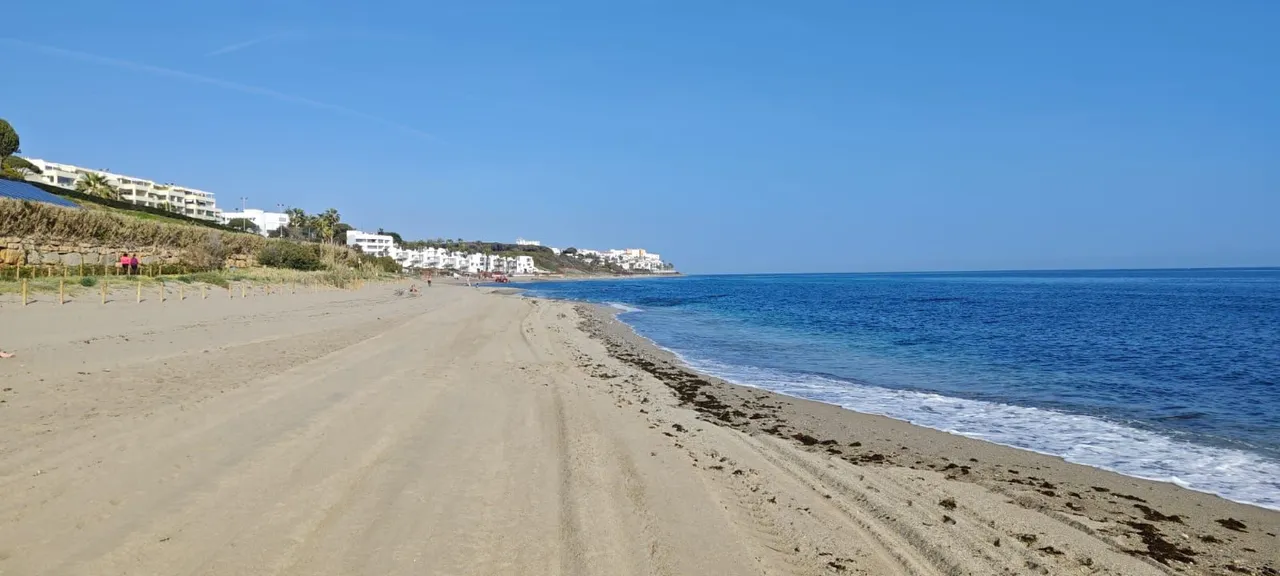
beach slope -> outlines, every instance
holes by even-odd
[[[771,434],[721,421],[715,397],[672,386],[674,370],[620,351],[601,328],[610,321],[565,303],[545,302],[462,287],[437,286],[414,298],[389,285],[359,291],[185,301],[4,307],[4,348],[18,355],[0,362],[0,574],[299,574],[725,574],[1104,574],[1223,573],[1226,560],[1208,549],[1277,541],[1264,534],[1275,513],[1251,509],[1241,533],[1223,528],[1214,546],[1168,522],[1155,522],[1149,538],[1030,504],[978,482],[956,481],[953,472],[840,457],[853,447],[805,436]],[[784,399],[758,391],[750,400],[786,418]],[[1151,545],[1195,552],[1180,560],[1143,554]],[[1264,574],[1261,553],[1240,556],[1242,573]],[[730,407],[728,421],[750,420],[752,414]],[[970,454],[953,454],[967,468]]]

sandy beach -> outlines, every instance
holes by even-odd
[[[1280,513],[1165,484],[1135,479],[1044,456],[728,383],[691,372],[598,307],[525,298],[511,291],[438,284],[415,297],[403,292],[407,285],[369,285],[362,290],[142,302],[0,305],[0,348],[16,354],[0,363],[0,575],[637,574],[854,574],[883,575],[1110,574],[1279,574]]]

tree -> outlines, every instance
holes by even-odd
[[[570,255],[574,255],[578,253],[578,249],[574,247],[570,247],[565,249],[561,252],[561,253],[568,256]]]
[[[76,181],[75,188],[77,191],[97,197],[111,199],[119,199],[119,192],[106,176],[95,173],[88,173]]]
[[[20,152],[20,139],[18,134],[9,122],[0,117],[0,165],[4,164],[7,159],[14,154]]]
[[[25,159],[17,156],[9,156],[0,161],[0,169],[8,176],[19,179],[24,179],[30,174],[41,174],[42,170],[38,167]]]
[[[231,218],[226,225],[231,228],[238,229],[247,232],[259,233],[260,229],[256,223],[252,220],[247,218]]]
[[[339,222],[339,223],[335,225],[335,232],[333,241],[337,244],[347,244],[346,236],[348,231],[354,230],[354,227],[346,223]]]
[[[313,219],[309,216],[300,208],[289,208],[284,211],[289,218],[289,223],[286,230],[281,233],[295,239],[313,239]]]
[[[335,237],[338,232],[337,226],[340,222],[340,214],[335,208],[329,208],[322,213],[315,216],[315,229],[320,235],[322,239],[329,243],[333,242]]]
[[[391,231],[385,231],[381,228],[379,228],[376,234],[391,236],[393,240],[394,244],[402,246],[406,244],[403,239],[398,233]]]

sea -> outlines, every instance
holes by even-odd
[[[1170,482],[1237,501],[1280,510],[1280,269],[1230,269],[1226,270],[1130,270],[880,274],[726,275],[516,284],[533,296],[607,304],[619,310],[621,320],[695,369],[733,382],[1045,454],[1139,478]]]

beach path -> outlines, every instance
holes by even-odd
[[[140,304],[3,307],[5,348],[18,354],[0,365],[0,574],[334,575],[455,574],[749,574],[1162,573],[1155,566],[1071,525],[1014,505],[971,484],[947,483],[941,475],[904,469],[864,468],[701,420],[650,376],[619,364],[577,329],[573,306],[441,286],[413,298],[379,285],[362,291]]]

